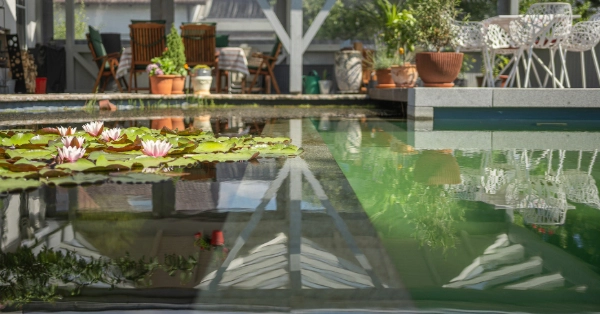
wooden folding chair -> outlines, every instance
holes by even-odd
[[[113,53],[107,54],[103,47],[99,32],[93,36],[88,33],[86,36],[88,45],[94,61],[96,62],[99,69],[93,89],[92,93],[100,92],[104,92],[108,81],[111,76],[114,79],[121,94],[123,90],[119,80],[116,76],[117,69],[119,64],[120,53]],[[100,90],[98,88],[103,78],[105,79]],[[95,37],[96,44],[95,47],[91,37]],[[97,38],[100,38],[99,42]]]
[[[253,57],[262,59],[259,66],[249,66],[249,73],[255,76],[254,77],[249,87],[245,88],[245,92],[251,93],[257,81],[259,75],[263,75],[265,78],[265,88],[261,88],[268,94],[272,93],[270,89],[271,84],[274,87],[277,94],[281,94],[280,90],[275,78],[273,71],[275,65],[281,51],[282,45],[278,37],[270,55],[259,53],[255,53],[251,56]]]
[[[157,23],[137,23],[129,25],[130,31],[130,38],[132,58],[129,79],[129,91],[147,90],[150,88],[138,88],[137,81],[137,73],[146,71],[146,67],[152,63],[151,59],[162,55],[166,46],[165,25]],[[132,79],[134,80],[134,84],[132,86]]]
[[[217,73],[218,71],[218,65],[215,54],[216,46],[216,26],[213,24],[185,24],[180,26],[181,34],[185,49],[186,61],[189,67],[192,68],[197,65],[206,65],[210,67],[215,67]],[[217,78],[217,84],[221,84],[219,78]]]

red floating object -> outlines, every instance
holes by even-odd
[[[219,246],[224,245],[224,239],[223,232],[220,230],[213,230],[212,235],[211,241],[211,245],[215,246]]]

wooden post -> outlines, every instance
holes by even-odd
[[[75,72],[74,65],[75,67],[74,52],[75,31],[74,28],[74,0],[65,0],[65,10],[66,32],[65,51],[66,49],[66,78],[67,84],[66,88],[67,92],[75,92]]]

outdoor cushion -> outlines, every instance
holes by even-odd
[[[102,38],[99,31],[93,27],[89,25],[89,30],[90,40],[92,44],[95,53],[98,58],[102,57],[106,55],[106,51],[104,46],[102,42]]]
[[[144,23],[153,23],[162,24],[166,24],[166,20],[131,20],[132,25],[133,24]]]
[[[216,46],[217,48],[228,47],[229,43],[229,35],[217,35],[216,38]]]

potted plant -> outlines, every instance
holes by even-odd
[[[318,82],[321,94],[329,94],[332,86],[332,81],[330,80],[328,80],[328,75],[327,70],[324,70],[322,74],[322,79]]]
[[[465,77],[465,73],[467,73],[473,70],[476,59],[473,57],[469,55],[464,55],[463,57],[463,61],[462,63],[460,72],[458,76],[455,80],[454,82],[455,86],[464,87],[466,87],[468,83],[467,79]]]
[[[210,88],[212,84],[212,70],[209,66],[205,65],[196,65],[192,70],[192,75],[193,79],[192,79],[194,91],[194,95],[210,95]]]
[[[463,54],[454,52],[442,52],[443,49],[449,46],[454,37],[453,26],[453,22],[456,18],[459,12],[457,6],[460,0],[429,0],[427,1],[413,1],[413,14],[417,21],[416,26],[416,33],[418,40],[431,52],[421,52],[416,54],[416,64],[418,72],[423,82],[425,87],[450,87],[455,86],[453,82],[457,77],[462,66]]]
[[[174,75],[172,89],[172,94],[184,94],[185,78],[188,73],[188,67],[186,63],[185,48],[182,39],[173,24],[170,32],[167,36],[167,47],[162,57],[172,60],[174,64],[174,69],[169,74]]]
[[[170,95],[172,92],[173,81],[174,75],[170,74],[174,67],[173,61],[167,58],[157,57],[150,60],[154,63],[149,64],[146,69],[148,73],[150,80],[150,89],[152,94],[157,94]]]
[[[391,66],[399,64],[399,58],[395,55],[389,56],[386,50],[386,47],[379,42],[376,42],[377,50],[369,53],[373,54],[368,59],[372,60],[372,67],[375,71],[378,83],[377,88],[392,88],[396,87],[391,75]]]
[[[495,61],[495,65],[492,71],[492,75],[495,79],[494,86],[499,87],[504,87],[509,76],[507,75],[500,75],[506,66],[510,63],[510,59],[508,57],[501,55],[497,56],[497,61]],[[485,65],[482,65],[481,70],[482,74],[477,76],[477,82],[479,87],[483,87],[483,79],[486,74],[486,70]],[[485,84],[489,86],[489,82]]]

